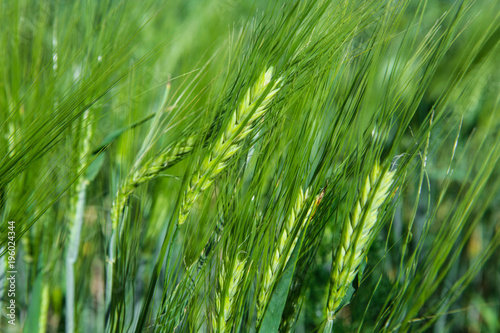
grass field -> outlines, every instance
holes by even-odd
[[[74,0],[0,0],[0,237],[0,332],[495,332],[500,328],[500,2],[487,0],[338,0],[334,1],[292,0],[169,0]]]

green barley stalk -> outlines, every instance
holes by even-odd
[[[199,171],[191,177],[188,187],[183,196],[181,204],[178,224],[181,225],[185,222],[196,200],[206,189],[210,187],[214,180],[226,167],[230,158],[236,154],[242,146],[243,140],[249,136],[258,120],[264,116],[268,108],[281,86],[281,80],[278,79],[274,86],[268,87],[271,82],[273,75],[273,67],[271,67],[262,73],[255,84],[249,89],[240,103],[236,111],[232,115],[228,125],[225,130],[215,144],[210,153],[202,162]]]
[[[240,291],[245,271],[246,259],[241,260],[237,258],[233,265],[232,270],[227,271],[224,263],[219,278],[219,287],[216,292],[215,309],[213,316],[213,327],[215,332],[230,333],[234,323],[238,292]]]
[[[342,301],[346,295],[348,289],[358,272],[360,264],[368,252],[368,248],[373,238],[378,219],[378,212],[388,195],[389,190],[392,184],[394,172],[382,170],[377,162],[366,180],[360,194],[359,198],[355,204],[354,209],[349,215],[343,226],[341,241],[335,252],[331,270],[329,294],[326,308],[327,316],[327,321],[324,332],[331,332],[334,318],[336,313],[340,308]]]
[[[298,239],[299,233],[292,239],[294,230],[297,224],[297,219],[300,215],[304,205],[309,196],[309,189],[307,189],[305,193],[301,189],[290,214],[282,229],[278,242],[268,266],[264,272],[263,282],[257,298],[257,328],[259,327],[272,293],[273,288],[279,275],[279,267],[285,267],[292,253]],[[301,229],[306,225],[312,212],[313,206],[311,206],[305,217],[303,223],[298,227]],[[292,242],[291,246],[287,248],[287,246],[291,240]]]
[[[66,256],[66,332],[75,332],[75,327],[74,319],[75,311],[75,285],[74,266],[78,257],[81,233],[83,222],[86,194],[86,189],[89,183],[83,172],[88,160],[88,156],[91,150],[92,123],[90,111],[88,110],[83,114],[81,126],[82,140],[79,154],[78,167],[79,176],[76,182],[76,195],[72,199],[71,206],[73,214],[71,223],[70,236]]]

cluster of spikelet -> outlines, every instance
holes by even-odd
[[[188,185],[181,202],[179,218],[178,224],[181,225],[185,222],[193,205],[197,199],[206,189],[210,187],[214,180],[227,166],[230,158],[234,156],[242,147],[243,140],[249,136],[258,120],[262,118],[268,109],[273,99],[281,87],[281,80],[277,80],[270,88],[273,76],[273,67],[270,68],[263,72],[255,83],[247,92],[232,115],[228,124],[225,130],[215,143],[207,157],[204,158],[199,169],[190,179]]]
[[[257,299],[257,327],[259,327],[265,311],[266,304],[268,304],[273,287],[279,275],[279,268],[281,262],[281,267],[285,267],[292,253],[298,239],[299,233],[292,239],[294,229],[296,227],[304,205],[309,196],[309,189],[304,193],[301,188],[291,212],[282,228],[277,245],[274,250],[272,257],[267,267],[264,272],[264,278]],[[306,225],[313,207],[311,206],[299,228],[302,228]],[[291,246],[287,248],[291,240],[292,242]]]
[[[172,148],[163,150],[145,163],[137,170],[129,175],[122,184],[119,189],[116,197],[113,203],[111,217],[113,225],[113,229],[117,228],[123,210],[129,197],[134,192],[136,188],[154,178],[181,159],[184,155],[189,154],[194,148],[195,140],[191,136],[188,140]]]
[[[393,181],[393,172],[389,171],[383,171],[377,163],[366,179],[348,219],[344,222],[340,242],[334,253],[330,278],[330,286],[326,310],[327,314],[327,320],[325,332],[330,332],[332,328],[332,324],[336,313],[340,308],[342,301],[346,295],[347,291],[357,274],[360,266],[368,251],[368,247],[373,239],[375,230],[379,219],[379,209],[386,199]]]
[[[246,264],[246,259],[239,260],[237,257],[231,270],[227,270],[223,263],[219,280],[219,284],[216,293],[214,314],[212,319],[214,331],[223,333],[231,331],[234,319],[234,313],[237,303],[237,295],[244,276]]]

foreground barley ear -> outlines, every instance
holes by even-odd
[[[232,115],[230,120],[225,130],[217,140],[211,151],[202,162],[199,171],[194,174],[189,181],[188,187],[183,196],[181,204],[178,225],[183,224],[186,220],[194,203],[201,193],[207,189],[211,185],[213,181],[226,167],[230,158],[236,154],[242,146],[243,140],[249,136],[258,120],[262,118],[268,109],[271,102],[281,87],[282,82],[279,78],[273,86],[268,87],[271,82],[273,75],[273,67],[271,67],[261,74],[257,81],[247,92],[237,108]]]
[[[246,258],[241,260],[237,258],[233,264],[232,262],[232,267],[228,270],[224,263],[222,266],[221,273],[219,277],[219,284],[216,292],[215,307],[213,318],[213,327],[215,332],[230,332],[234,324],[235,312],[234,314],[237,304],[237,298],[241,285],[244,280],[244,276],[246,264]],[[228,259],[226,262],[230,262]]]
[[[127,200],[136,188],[159,175],[163,171],[172,166],[181,159],[185,155],[190,153],[194,149],[195,141],[194,137],[189,137],[186,141],[171,148],[165,149],[161,151],[155,156],[149,160],[137,170],[129,175],[122,184],[119,189],[112,207],[112,214],[113,230],[117,227],[123,210]]]
[[[316,257],[312,253],[317,244],[320,243],[322,237],[318,236],[318,220],[323,220],[321,217],[317,220],[317,213],[322,203],[327,191],[328,181],[312,203],[312,211],[309,213],[307,225],[304,229],[304,240],[299,251],[294,274],[288,293],[285,304],[285,308],[283,312],[279,328],[279,332],[295,332],[295,324],[297,321],[304,300],[304,296],[301,292],[301,288],[303,285],[305,275],[303,273],[313,263],[308,258]]]
[[[256,326],[259,328],[272,293],[273,288],[279,275],[279,267],[285,267],[291,255],[299,237],[299,232],[292,240],[294,228],[297,226],[297,220],[300,215],[304,205],[309,196],[309,189],[304,193],[301,189],[290,214],[286,222],[283,226],[278,242],[268,266],[264,270],[264,275],[262,284],[257,299],[257,319]],[[313,204],[308,211],[302,223],[299,227],[301,230],[307,224],[315,202]],[[290,240],[292,242],[291,247],[289,244]]]
[[[356,202],[354,208],[349,215],[343,226],[340,243],[334,253],[330,278],[330,283],[329,292],[326,310],[327,314],[327,320],[324,332],[331,332],[334,318],[336,313],[340,308],[343,299],[346,295],[348,289],[358,272],[360,264],[368,251],[368,247],[373,238],[378,219],[378,210],[384,202],[388,195],[388,192],[393,181],[393,171],[383,171],[377,163],[375,165],[367,178]]]

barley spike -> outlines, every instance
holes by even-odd
[[[129,175],[122,184],[119,189],[115,201],[113,202],[112,213],[113,230],[117,228],[124,207],[125,207],[127,200],[137,187],[156,177],[161,172],[165,170],[181,159],[185,155],[190,153],[194,148],[195,141],[192,136],[183,143],[178,145],[170,149],[165,149],[161,151],[155,156],[149,160],[137,170]]]
[[[330,278],[330,286],[327,304],[327,323],[324,332],[331,331],[332,324],[336,313],[339,310],[341,303],[347,292],[348,287],[353,281],[358,272],[360,264],[367,253],[368,247],[374,236],[375,227],[378,220],[378,213],[379,209],[387,197],[389,189],[393,181],[393,172],[389,171],[383,172],[380,167],[377,163],[367,178],[356,202],[353,209],[344,223],[342,232],[341,241],[334,254]]]
[[[257,299],[257,326],[258,328],[265,312],[267,303],[269,302],[273,287],[279,274],[280,263],[284,260],[281,267],[285,267],[292,253],[298,239],[298,234],[293,239],[290,248],[286,251],[287,246],[290,241],[293,231],[296,226],[298,218],[305,202],[309,196],[309,189],[304,193],[301,188],[291,212],[282,228],[278,243],[274,250],[273,255],[267,267],[264,272],[263,282]],[[304,227],[308,220],[312,207],[311,208],[305,218],[300,228]]]
[[[235,155],[241,147],[243,141],[252,131],[256,122],[264,116],[271,102],[281,87],[281,80],[279,79],[267,94],[263,95],[267,90],[273,75],[273,67],[270,67],[268,70],[262,73],[257,81],[247,92],[232,116],[225,130],[216,142],[208,156],[202,162],[199,171],[194,174],[189,181],[187,190],[185,192],[181,204],[178,224],[181,225],[185,222],[193,205],[202,192],[209,188],[214,180],[226,167],[231,157]]]
[[[237,301],[237,295],[244,277],[246,263],[246,259],[241,260],[236,258],[231,271],[227,271],[223,263],[221,273],[219,276],[219,288],[216,293],[215,308],[215,312],[213,316],[213,326],[215,332],[230,333],[233,325],[234,317],[234,313],[236,309]]]

